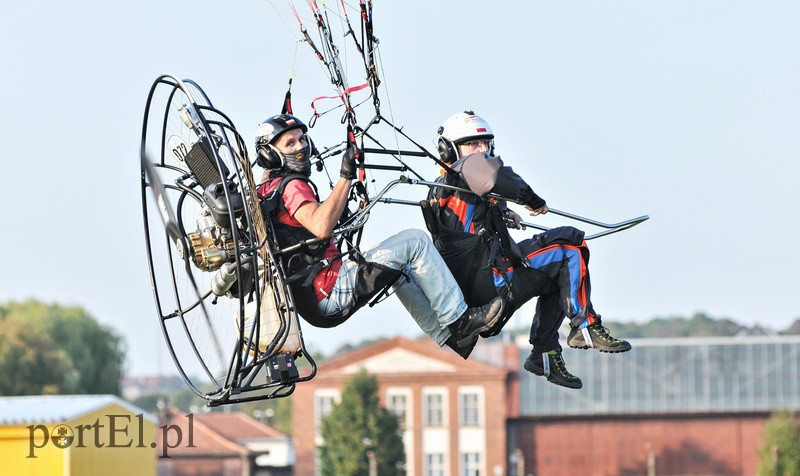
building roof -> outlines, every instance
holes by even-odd
[[[169,447],[166,452],[170,457],[237,457],[258,455],[260,451],[253,451],[244,444],[258,440],[271,440],[280,439],[291,445],[289,437],[274,429],[255,420],[242,412],[196,414],[192,414],[191,427],[189,416],[174,408],[169,411],[169,421],[162,424],[158,429],[156,439],[159,455],[163,455],[163,428],[166,428]]]
[[[262,439],[288,439],[288,436],[275,429],[260,422],[254,419],[242,412],[232,412],[228,413],[214,412],[215,413],[199,414],[195,414],[195,421],[201,422],[219,434],[232,441],[236,441]]]
[[[363,368],[372,374],[385,376],[393,374],[450,374],[506,377],[508,369],[473,360],[465,360],[450,350],[440,348],[432,341],[420,342],[401,337],[396,337],[391,339],[383,340],[324,362],[320,364],[316,380],[323,380],[345,374],[353,374]]]
[[[157,429],[156,441],[159,455],[165,455],[163,445],[164,429],[166,429],[167,445],[166,454],[171,457],[195,457],[199,456],[230,457],[247,456],[251,451],[242,445],[230,440],[216,431],[194,415],[191,421],[187,415],[176,409],[170,409],[169,422],[162,422],[162,426]],[[180,429],[180,433],[175,429]]]
[[[71,421],[108,406],[115,405],[121,406],[134,414],[143,414],[146,419],[156,424],[156,419],[141,409],[114,395],[48,395],[44,396],[22,396],[0,397],[0,425],[14,425],[36,423],[59,423]]]

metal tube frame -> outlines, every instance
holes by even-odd
[[[440,188],[475,195],[471,190],[435,182],[424,181],[401,176],[401,178],[392,181],[383,188],[370,202],[367,206],[352,216],[349,222],[333,231],[329,237],[306,240],[296,245],[277,250],[275,255],[282,255],[309,246],[321,243],[330,239],[356,230],[363,227],[368,219],[371,210],[378,203],[396,204],[416,206],[420,206],[420,202],[383,197],[397,185],[404,184],[425,186],[429,188]],[[649,219],[648,214],[616,223],[607,223],[551,208],[549,211],[560,216],[607,229],[605,231],[586,236],[586,240],[595,239],[629,229]],[[521,222],[522,225],[543,231],[547,231],[551,228],[528,222]],[[489,197],[513,202],[513,200],[494,194],[488,194]]]
[[[242,218],[247,240],[243,240],[238,236],[240,232],[235,223],[231,226],[236,250],[235,257],[237,280],[242,283],[241,264],[247,261],[253,262],[255,270],[259,268],[254,251],[266,244],[267,258],[263,272],[268,274],[271,283],[276,285],[275,295],[284,311],[280,313],[281,322],[279,330],[268,345],[267,352],[253,354],[241,348],[245,338],[243,331],[244,301],[239,299],[240,318],[238,343],[234,345],[226,376],[214,377],[200,353],[184,316],[188,312],[200,307],[215,341],[216,335],[210,323],[205,301],[212,296],[210,292],[201,293],[195,281],[187,253],[181,263],[173,262],[173,245],[169,229],[165,235],[172,288],[178,309],[166,314],[162,309],[151,244],[151,233],[157,232],[148,221],[147,188],[155,193],[167,188],[180,192],[178,212],[187,196],[202,202],[202,196],[192,188],[197,185],[184,182],[193,175],[185,169],[166,164],[164,155],[167,132],[167,119],[175,94],[181,90],[199,117],[198,128],[201,134],[200,140],[209,140],[218,170],[222,170],[222,159],[218,150],[224,148],[231,161],[232,169],[226,180],[232,180],[239,185],[244,195],[247,182],[241,172],[237,158],[246,163],[247,159],[243,141],[227,116],[213,106],[199,85],[190,80],[181,80],[167,73],[157,78],[150,89],[144,115],[140,154],[142,162],[141,181],[143,215],[148,264],[151,276],[151,284],[162,330],[170,353],[183,379],[194,393],[205,399],[210,406],[288,396],[294,391],[296,382],[309,380],[316,375],[317,366],[305,347],[291,291],[284,280],[285,272],[269,246],[272,242],[266,236],[262,243],[257,243],[252,235],[253,225],[248,211]],[[286,383],[268,380],[265,384],[253,384],[254,379],[281,347],[287,338],[291,319],[295,319],[300,345],[296,358],[305,357],[309,364],[303,375]],[[200,389],[185,372],[171,340],[165,321],[176,317],[180,318],[182,328],[196,358],[214,389],[210,392]],[[148,125],[151,110],[157,113],[158,105],[153,101],[157,88],[162,85],[172,88],[167,97],[160,132],[160,153],[157,161],[150,161],[146,156]],[[183,266],[198,299],[184,307],[178,294],[176,266]],[[157,176],[159,167],[184,174],[173,184],[162,185]],[[247,339],[257,347],[259,337],[256,332],[261,306],[257,306],[256,324]],[[181,230],[173,230],[172,234],[181,233],[175,239],[185,242],[186,231],[180,218],[177,222]],[[254,292],[257,304],[262,297],[260,291],[261,279],[255,279]],[[187,85],[194,87],[206,104],[197,104]],[[205,117],[204,112],[216,114],[222,120],[210,120]],[[232,210],[230,193],[225,186],[226,204]],[[218,359],[224,366],[225,358],[221,355]],[[167,208],[174,210],[168,203]]]

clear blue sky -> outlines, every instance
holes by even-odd
[[[488,119],[496,132],[498,151],[553,207],[610,221],[649,213],[651,220],[635,229],[591,243],[594,301],[606,319],[644,321],[654,316],[689,315],[697,311],[777,328],[787,327],[800,313],[795,305],[800,261],[795,245],[800,229],[796,184],[800,174],[800,3],[787,1],[653,1],[557,2],[375,2],[375,24],[385,71],[384,109],[413,137],[430,147],[437,127],[449,115],[469,107]],[[138,150],[144,101],[152,80],[165,71],[196,80],[248,138],[254,135],[256,124],[279,108],[295,55],[296,23],[284,13],[290,32],[266,1],[61,2],[35,0],[7,5],[0,20],[2,45],[3,165],[2,301],[29,298],[80,305],[128,338],[130,373],[172,372],[157,325],[146,266],[139,199]],[[362,312],[334,331],[303,327],[308,344],[327,353],[345,342],[385,335],[417,335],[415,326],[396,301]],[[310,117],[310,99],[332,92],[307,45],[300,44],[297,53],[294,95],[297,115]],[[375,212],[365,242],[375,241],[395,229],[423,226],[416,210],[386,207]],[[321,121],[312,132],[318,144],[332,143],[343,135],[336,119]],[[526,306],[513,323],[527,323],[533,311]],[[438,169],[418,161],[420,171],[432,178]],[[351,66],[353,85],[363,80],[360,69]]]

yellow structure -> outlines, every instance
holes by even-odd
[[[142,410],[113,395],[78,395],[74,396],[48,396],[0,397],[0,473],[12,475],[73,476],[109,475],[122,476],[155,476],[157,471],[156,420]]]

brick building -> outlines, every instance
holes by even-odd
[[[292,397],[293,419],[293,439],[296,455],[295,475],[310,476],[315,474],[315,446],[320,443],[319,421],[329,413],[334,402],[338,402],[343,388],[348,379],[363,367],[378,380],[381,403],[401,417],[407,459],[406,466],[409,475],[434,474],[493,474],[504,469],[506,458],[506,417],[508,380],[511,374],[507,369],[472,360],[465,361],[452,352],[441,350],[431,342],[423,343],[395,337],[320,364],[316,378],[298,386]]]

